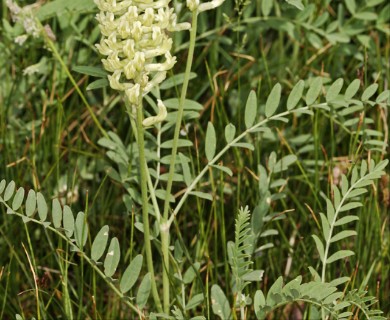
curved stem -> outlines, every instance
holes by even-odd
[[[248,134],[254,130],[273,120],[290,114],[299,111],[306,111],[310,107],[306,106],[293,110],[284,112],[271,117],[267,118],[251,127],[246,130],[234,139],[223,148],[203,169],[187,188],[185,192],[177,205],[174,210],[168,222],[169,227],[172,224],[173,220],[176,216],[185,202],[190,193],[201,179],[208,171],[210,166],[215,164],[227,151]]]
[[[329,234],[328,239],[325,239],[326,243],[324,254],[323,265],[322,270],[321,281],[324,282],[327,280],[325,279],[326,273],[326,269],[329,251],[332,236],[334,227],[341,209],[344,203],[353,189],[355,189],[355,186],[363,180],[365,180],[365,177],[363,177],[359,179],[352,185],[350,187],[341,200],[337,208],[335,208],[335,213],[331,224],[330,225],[329,230]]]
[[[118,297],[122,299],[126,305],[138,314],[140,310],[133,304],[127,298],[114,284],[110,279],[106,277],[104,273],[99,268],[94,261],[91,260],[86,254],[86,253],[80,250],[78,253],[83,257],[88,264],[90,264],[93,269],[99,274],[115,293]],[[30,222],[36,223],[53,232],[61,238],[66,241],[69,246],[74,246],[73,242],[63,234],[55,228],[47,224],[48,222],[37,220],[33,218],[28,218]],[[26,216],[13,210],[0,196],[0,203],[2,203],[6,206],[8,214],[12,214],[17,216],[21,218],[26,218]]]
[[[193,59],[196,40],[197,24],[197,17],[198,13],[196,9],[192,13],[192,25],[190,33],[190,42],[186,67],[179,105],[175,129],[174,133],[170,165],[164,205],[163,215],[160,228],[161,228],[161,235],[163,259],[163,297],[164,313],[169,314],[170,301],[169,264],[169,224],[167,224],[169,216],[169,203],[173,180],[178,146],[178,142],[181,126],[184,108],[184,105],[187,92]]]
[[[152,294],[158,311],[161,312],[162,310],[161,303],[157,289],[154,270],[153,258],[151,244],[148,207],[149,206],[148,199],[148,178],[146,161],[145,152],[144,133],[144,129],[142,124],[143,118],[142,99],[142,95],[140,95],[138,106],[136,106],[136,115],[137,137],[138,137],[137,142],[139,151],[140,173],[140,179],[142,198],[142,209],[144,241],[147,264],[148,270],[151,276]]]

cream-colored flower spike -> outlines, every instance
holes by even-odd
[[[110,85],[114,90],[124,91],[127,98],[134,108],[138,105],[140,97],[146,95],[155,86],[165,80],[167,71],[171,69],[176,62],[176,58],[171,55],[172,41],[168,32],[190,29],[191,25],[187,23],[176,24],[176,15],[169,6],[170,0],[95,0],[100,12],[96,17],[98,21],[102,35],[100,43],[96,45],[100,53],[105,57],[102,61],[104,68],[112,74],[108,76]],[[150,125],[164,120],[167,114],[165,107],[162,102],[158,101],[159,114],[146,120],[144,125]]]

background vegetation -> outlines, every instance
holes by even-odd
[[[94,45],[101,38],[95,17],[97,10],[92,1],[39,1],[37,9],[39,19],[50,26],[51,48],[47,39],[31,38],[21,45],[14,40],[24,32],[21,26],[13,23],[5,2],[1,2],[0,54],[0,177],[25,188],[41,191],[47,199],[58,199],[72,208],[73,212],[86,211],[91,235],[96,234],[103,225],[109,225],[111,234],[118,236],[122,251],[121,271],[139,253],[143,253],[143,234],[136,229],[141,209],[128,194],[136,198],[139,191],[134,181],[126,186],[118,181],[116,160],[108,154],[99,129],[91,117],[89,106],[103,128],[116,133],[127,147],[134,139],[123,103],[117,93],[107,87],[91,90],[102,74],[92,74],[79,66],[101,66],[100,59]],[[260,287],[264,292],[282,274],[286,282],[300,275],[307,280],[312,279],[308,267],[319,262],[313,235],[321,232],[318,213],[327,209],[323,195],[332,198],[330,185],[340,183],[342,173],[347,174],[363,159],[385,160],[388,149],[388,108],[374,104],[370,108],[345,111],[335,108],[330,111],[316,109],[312,116],[294,115],[288,124],[272,123],[271,131],[249,138],[256,150],[232,149],[220,161],[234,173],[230,176],[213,170],[201,183],[201,191],[211,195],[213,202],[195,196],[185,203],[172,229],[171,243],[181,248],[180,268],[183,272],[195,262],[199,262],[199,279],[194,279],[187,293],[209,290],[217,282],[228,296],[232,286],[226,244],[234,238],[235,221],[239,207],[248,205],[251,212],[263,199],[259,165],[266,167],[273,151],[279,158],[295,154],[298,160],[276,176],[272,188],[271,219],[267,222],[268,236],[261,239],[262,249],[254,257],[255,269],[265,270],[262,282],[247,287],[248,293]],[[327,0],[303,1],[303,11],[283,1],[270,0],[236,1],[227,0],[222,6],[199,17],[197,45],[188,96],[202,105],[202,109],[186,118],[183,133],[195,144],[181,150],[190,159],[189,166],[196,173],[208,162],[203,153],[207,123],[211,120],[216,131],[222,133],[229,122],[233,123],[239,132],[245,130],[245,104],[251,88],[257,93],[262,117],[266,99],[277,82],[283,86],[281,105],[285,105],[291,89],[302,78],[308,86],[319,76],[325,88],[339,78],[344,79],[344,87],[359,78],[362,91],[374,83],[378,84],[378,94],[388,89],[390,70],[390,4],[380,0],[335,1]],[[0,225],[0,319],[10,319],[21,313],[28,319],[36,314],[34,278],[29,266],[29,257],[36,261],[39,289],[47,320],[64,318],[62,275],[58,265],[69,261],[67,280],[72,308],[79,319],[127,319],[130,312],[95,273],[55,235],[33,224],[23,224],[20,218],[6,215],[6,209],[1,206]],[[389,180],[387,174],[376,183],[362,199],[364,205],[358,209],[357,236],[341,243],[339,247],[352,249],[357,254],[329,267],[328,273],[336,277],[349,276],[348,288],[366,289],[379,300],[376,306],[389,316],[390,287],[389,274]],[[174,51],[178,61],[170,77],[183,72],[188,48],[188,32],[174,33]],[[300,319],[300,306],[289,306],[270,316],[276,319]],[[167,82],[160,87],[163,99],[178,97],[178,89]],[[202,303],[196,311],[207,316],[212,314],[210,304]],[[186,185],[177,182],[172,192],[179,199]],[[186,21],[190,18],[184,9],[179,14],[180,20]],[[167,164],[159,168],[161,174],[168,172]],[[181,1],[174,1],[176,8],[183,8]],[[156,269],[161,271],[160,259],[156,259]],[[18,1],[22,7],[34,1]],[[77,83],[78,91],[66,68]],[[129,147],[130,164],[133,153]],[[169,154],[162,148],[162,156]]]

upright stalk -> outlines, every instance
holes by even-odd
[[[186,67],[179,105],[176,123],[173,140],[172,151],[169,170],[164,206],[163,215],[160,227],[161,231],[162,250],[163,258],[163,304],[165,313],[169,315],[170,301],[169,265],[169,227],[168,223],[169,215],[169,200],[172,187],[177,152],[178,142],[181,126],[185,101],[193,59],[196,40],[197,26],[197,19],[198,11],[194,10],[192,13],[192,24],[190,34],[190,39],[187,62]]]
[[[148,271],[150,273],[152,281],[151,280],[152,293],[156,307],[160,313],[162,309],[161,303],[157,289],[154,270],[152,251],[151,247],[150,228],[149,224],[148,203],[148,192],[147,183],[148,179],[147,172],[147,165],[145,155],[144,130],[142,123],[143,119],[142,99],[142,95],[140,95],[136,109],[136,118],[137,134],[138,138],[137,141],[139,152],[140,178],[141,189],[142,197],[142,209],[144,241]]]

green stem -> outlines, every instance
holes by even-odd
[[[169,216],[169,202],[173,181],[178,146],[178,142],[181,126],[184,108],[184,105],[188,87],[190,74],[192,65],[196,40],[197,26],[197,19],[198,13],[196,9],[192,13],[192,25],[190,33],[190,42],[186,67],[179,105],[173,141],[171,157],[166,191],[166,195],[164,205],[163,215],[160,227],[161,231],[162,250],[163,258],[163,298],[164,312],[169,315],[170,299],[169,266],[169,225],[167,223]]]
[[[80,256],[93,268],[110,287],[121,300],[130,308],[138,314],[139,310],[135,305],[131,303],[130,299],[121,292],[115,285],[110,278],[106,277],[104,273],[99,268],[96,263],[89,258],[85,252],[79,251]],[[61,238],[66,241],[67,244],[74,246],[74,242],[73,242],[62,233],[54,227],[47,225],[47,222],[38,220],[33,218],[29,218],[29,221],[40,225],[56,234]],[[17,216],[21,218],[26,218],[26,216],[13,210],[0,196],[0,201],[7,209],[8,214],[12,214]]]
[[[256,129],[278,118],[283,117],[295,112],[300,111],[304,111],[309,110],[309,106],[299,108],[290,111],[286,111],[281,113],[265,119],[251,127],[246,130],[234,139],[223,148],[202,170],[198,175],[187,188],[173,212],[168,221],[168,226],[170,226],[191,192],[204,175],[206,174],[209,169],[209,167],[213,165],[236,143],[243,139],[246,135],[252,132]]]
[[[157,289],[154,270],[153,258],[152,253],[150,232],[148,206],[149,208],[148,197],[148,180],[147,167],[145,153],[144,130],[142,123],[143,119],[142,96],[141,94],[139,100],[136,110],[137,141],[139,152],[140,175],[140,179],[142,198],[142,209],[144,241],[146,256],[148,271],[151,276],[152,294],[157,308],[160,313],[162,309],[161,303]]]

